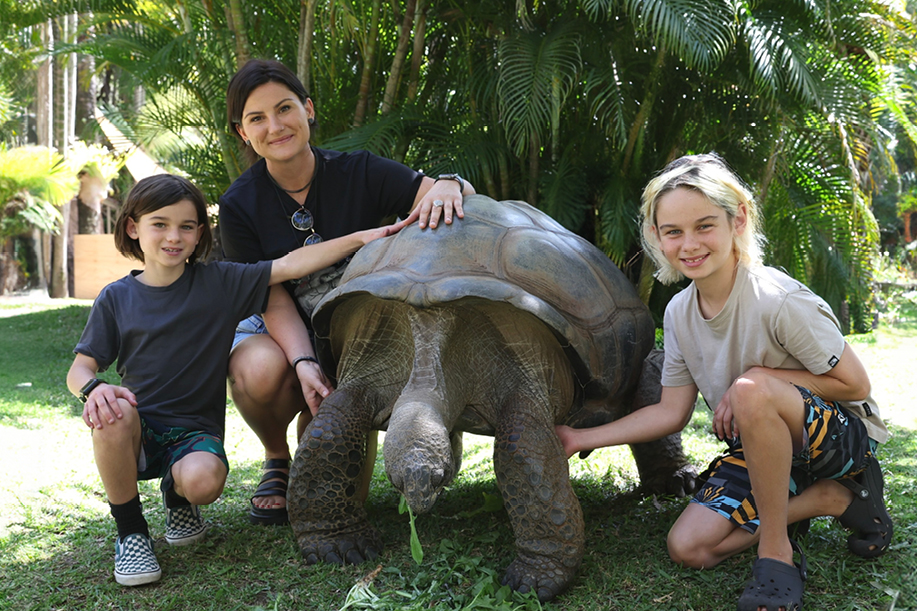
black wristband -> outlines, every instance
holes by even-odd
[[[90,393],[98,386],[107,383],[104,381],[97,378],[91,378],[80,390],[79,395],[79,399],[84,403],[86,402]]]
[[[301,362],[306,361],[314,363],[320,366],[319,361],[315,357],[311,356],[299,356],[292,361],[291,366],[295,370],[297,365]]]
[[[436,178],[434,182],[442,180],[452,180],[457,182],[459,186],[460,190],[460,194],[463,194],[465,183],[464,179],[460,175],[452,173],[454,174],[441,174]]]

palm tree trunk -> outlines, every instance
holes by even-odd
[[[248,39],[244,15],[241,0],[229,0],[229,12],[231,16],[230,28],[233,33],[235,41],[237,66],[241,67],[244,64],[251,58],[251,51],[250,44]]]
[[[498,162],[500,175],[501,191],[500,199],[504,200],[509,199],[511,191],[511,185],[512,185],[510,176],[509,165],[505,156],[501,154],[498,158]]]
[[[103,232],[102,219],[102,202],[107,195],[108,189],[108,183],[101,177],[85,171],[80,177],[80,190],[77,200],[78,217],[77,230],[78,234],[97,234]]]
[[[311,57],[314,34],[316,0],[301,0],[300,24],[297,63],[297,75],[301,82],[305,87],[307,91],[311,91]]]
[[[621,176],[628,176],[630,165],[639,136],[650,116],[655,101],[659,86],[662,81],[661,73],[666,55],[665,48],[660,44],[650,78],[646,80],[649,84],[637,115],[628,134],[628,138],[625,149],[625,153],[621,169]]]
[[[413,43],[411,67],[408,85],[407,96],[408,103],[415,101],[419,85],[421,63],[424,57],[425,45],[426,6],[423,0],[416,0],[415,13],[415,23]]]
[[[359,96],[353,123],[354,127],[359,127],[363,125],[368,111],[372,77],[375,61],[376,47],[378,38],[381,7],[381,0],[373,0],[370,29],[367,33],[365,46],[363,67],[359,92]]]
[[[67,243],[67,235],[70,218],[69,209],[69,202],[62,207],[62,220],[58,232],[52,236],[51,253],[51,277],[50,298],[64,298],[69,296],[68,286],[67,263],[68,254]]]
[[[235,143],[224,128],[215,130],[221,148],[223,160],[230,182],[235,181],[241,174],[244,169],[239,162],[239,158],[234,149]],[[224,117],[218,116],[213,106],[210,107],[211,117],[214,125],[220,125]]]
[[[30,237],[27,241],[28,247],[33,251],[33,255],[35,259],[35,278],[30,278],[30,288],[47,291],[48,287],[47,281],[48,275],[45,271],[47,267],[45,255],[44,242],[45,235],[40,229],[33,229]]]
[[[531,205],[537,207],[538,180],[540,155],[540,141],[537,132],[533,132],[531,138],[529,146],[529,176],[527,192],[527,202]]]
[[[410,40],[411,27],[414,21],[414,14],[417,0],[407,0],[405,13],[399,33],[398,42],[384,93],[381,114],[386,115],[394,105],[395,96],[399,82],[400,82]]]
[[[38,144],[50,150],[53,146],[54,72],[53,60],[50,55],[41,64],[38,71],[37,88],[36,127],[38,140]],[[51,292],[50,237],[42,232],[38,238],[39,248],[41,252],[39,270],[40,279],[38,284]],[[50,20],[40,25],[42,43],[45,48],[50,48],[54,40],[54,32]]]
[[[41,64],[38,71],[37,86],[36,129],[39,146],[52,148],[53,128],[53,93],[54,89],[53,72],[53,61],[50,54]],[[43,48],[50,48],[54,43],[53,30],[49,21],[40,26],[42,43]]]
[[[67,96],[68,74],[67,64],[63,62],[57,62],[52,68],[52,77],[54,81],[53,107],[55,111],[52,116],[52,130],[51,135],[54,146],[65,157],[68,149],[68,135],[66,131],[66,118],[69,112]],[[50,298],[63,298],[68,296],[67,259],[67,230],[69,219],[67,207],[62,210],[63,218],[58,230],[51,238],[51,257]],[[66,41],[66,17],[61,17],[59,21],[52,21],[51,26],[55,39]]]
[[[782,131],[774,141],[765,169],[764,175],[762,176],[759,184],[758,203],[759,209],[765,205],[769,187],[775,176],[776,170],[776,164],[780,151],[780,146],[783,140]]]

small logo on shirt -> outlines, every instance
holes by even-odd
[[[837,365],[838,361],[839,363],[839,359],[837,356],[833,356],[829,359],[828,363],[831,368],[832,368]]]
[[[843,413],[839,410],[838,409],[837,414],[838,419],[842,425],[846,426],[847,424],[847,418],[844,413]]]
[[[864,402],[862,405],[863,408],[867,417],[871,417],[873,413],[871,408],[867,402]]]

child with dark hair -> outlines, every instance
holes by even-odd
[[[787,526],[817,516],[833,516],[853,531],[848,538],[849,551],[864,557],[880,556],[889,546],[894,528],[883,501],[883,476],[874,451],[889,436],[872,396],[868,375],[850,345],[846,343],[830,306],[806,287],[781,271],[763,265],[758,209],[748,189],[717,154],[689,155],[670,163],[644,190],[641,207],[643,247],[658,267],[657,278],[666,285],[686,277],[693,282],[671,300],[664,313],[665,355],[660,402],[607,425],[578,431],[561,425],[556,428],[568,456],[583,449],[650,441],[684,429],[691,417],[699,391],[713,411],[713,429],[718,438],[728,443],[728,451],[710,465],[704,485],[671,528],[667,540],[670,557],[679,564],[700,569],[712,567],[727,558],[756,544],[758,553],[751,578],[737,605],[740,611],[801,609],[806,562],[793,563],[796,544],[789,539]]]
[[[161,574],[139,498],[137,480],[160,478],[166,512],[166,541],[173,545],[188,545],[202,539],[208,530],[197,506],[212,503],[221,495],[229,469],[223,445],[228,357],[238,321],[268,308],[269,286],[315,272],[351,254],[370,241],[397,232],[417,216],[387,227],[363,231],[298,249],[281,258],[249,265],[229,262],[197,263],[208,255],[212,243],[205,198],[201,191],[185,178],[164,174],[143,179],[130,191],[115,226],[115,244],[125,256],[144,262],[145,267],[105,287],[94,303],[67,378],[68,387],[84,402],[83,421],[92,429],[94,455],[118,530],[115,558],[115,580],[122,585],[134,586],[157,581]],[[95,376],[116,361],[121,384],[103,382]]]

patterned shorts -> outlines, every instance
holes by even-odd
[[[229,471],[229,466],[221,438],[209,433],[178,427],[169,427],[141,418],[141,452],[138,461],[138,480],[145,480],[163,478],[162,489],[166,490],[172,487],[171,466],[192,452],[208,452],[217,456]]]
[[[803,449],[793,457],[791,470],[789,496],[796,496],[819,479],[838,479],[854,476],[863,471],[876,450],[877,443],[868,437],[865,426],[857,417],[851,416],[837,403],[824,401],[805,388],[797,386],[806,407],[806,429]],[[759,522],[743,451],[740,445],[735,445],[725,455],[715,458],[701,478],[707,481],[691,501],[711,509],[750,533],[756,532]]]

